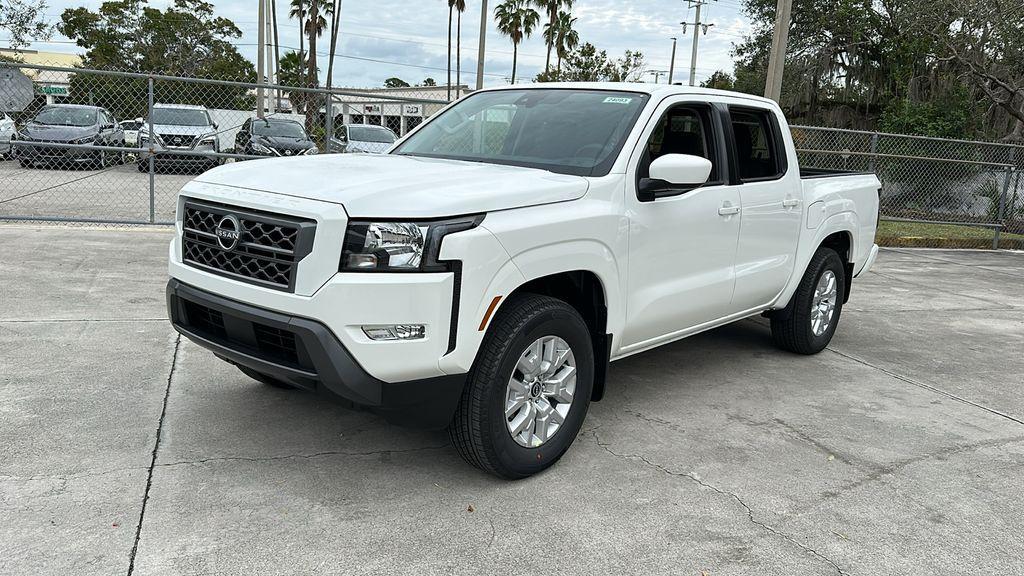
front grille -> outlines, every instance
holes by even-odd
[[[298,364],[298,357],[295,334],[288,331],[260,324],[253,324],[257,346],[261,353],[273,358],[294,364]]]
[[[219,311],[188,301],[184,301],[185,309],[191,325],[200,330],[214,336],[222,337],[226,336],[223,314]]]
[[[163,142],[168,146],[183,147],[192,147],[197,138],[197,135],[167,135],[161,134],[160,137]]]
[[[239,280],[281,290],[294,291],[297,265],[311,251],[315,229],[315,222],[224,205],[189,200],[184,203],[183,224],[183,258],[186,264]],[[238,241],[235,246],[216,235],[223,221],[232,217],[237,220]],[[234,227],[234,222],[225,222],[226,230]]]
[[[224,314],[220,311],[195,302],[183,299],[183,303],[187,326],[204,337],[239,350],[249,350],[254,348],[265,358],[280,364],[295,366],[301,366],[309,362],[300,361],[300,348],[295,334],[287,330],[235,317],[231,318],[233,328],[229,331],[226,326]],[[308,357],[303,353],[302,358]]]

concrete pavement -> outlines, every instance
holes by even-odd
[[[486,476],[462,463],[444,435],[397,428],[368,413],[352,412],[310,395],[263,387],[176,335],[165,320],[163,292],[168,231],[1,227],[0,239],[0,574],[531,574],[543,572],[570,574],[1010,574],[1024,572],[1024,485],[1019,481],[1024,467],[1024,254],[884,249],[873,273],[857,281],[831,349],[811,358],[772,349],[763,319],[749,320],[613,364],[606,400],[593,405],[578,442],[554,469],[531,479],[510,484]]]

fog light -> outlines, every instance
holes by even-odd
[[[362,329],[366,336],[375,341],[398,341],[417,340],[425,338],[425,325],[386,325],[384,326],[363,326]]]

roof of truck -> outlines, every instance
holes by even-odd
[[[773,100],[751,94],[707,88],[678,85],[642,83],[600,82],[553,82],[546,83],[519,84],[486,89],[490,90],[527,89],[560,89],[595,90],[642,93],[654,96],[665,96],[690,94],[701,95],[718,95],[743,98],[769,105],[775,105]]]

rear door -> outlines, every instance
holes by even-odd
[[[679,336],[688,329],[716,320],[729,314],[734,282],[734,259],[740,228],[740,189],[730,184],[722,119],[704,96],[697,102],[681,96],[667,99],[660,104],[631,158],[627,173],[626,210],[629,217],[629,241],[627,321],[623,336],[623,351],[639,350]],[[689,154],[707,157],[714,166],[709,182],[699,187],[668,189],[652,201],[640,201],[637,191],[648,176],[651,161],[664,154]]]
[[[725,115],[735,169],[733,183],[738,189],[742,205],[742,215],[736,259],[736,282],[732,308],[738,312],[770,304],[784,288],[793,272],[804,207],[797,165],[789,166],[788,140],[783,136],[784,124],[771,109],[752,106],[730,105],[722,110]]]

